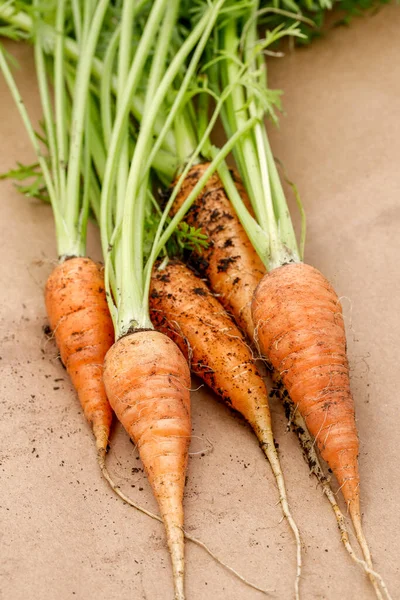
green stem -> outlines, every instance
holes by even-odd
[[[134,3],[130,0],[124,0],[121,19],[122,25],[118,56],[118,78],[117,101],[117,112],[120,108],[120,104],[129,70],[129,66],[131,58],[132,35],[134,12]],[[117,178],[117,205],[116,218],[117,222],[121,219],[123,212],[124,202],[129,166],[129,155],[128,136],[129,132],[128,121],[128,114],[123,124],[123,127],[125,131],[119,158],[119,166]]]
[[[286,199],[269,142],[265,128],[262,129],[263,143],[271,186],[274,204],[278,220],[279,231],[279,235],[282,242],[292,252],[294,261],[297,262],[300,260],[300,256],[295,233]],[[304,210],[302,216],[303,228],[304,232]],[[301,244],[304,246],[303,232]]]
[[[125,205],[122,229],[123,266],[128,268],[128,272],[140,273],[139,291],[143,299],[142,303],[143,312],[148,315],[147,298],[143,298],[143,253],[145,209],[149,176],[149,169],[143,170],[143,163],[152,141],[153,111],[153,104],[156,90],[160,88],[160,82],[165,65],[165,60],[173,31],[176,22],[179,0],[169,0],[154,50],[152,63],[146,93],[145,106],[149,107],[145,111],[131,165],[126,191],[127,197],[134,200]],[[129,307],[125,304],[121,309],[119,316],[121,327],[132,320],[132,314]],[[122,293],[128,297],[132,294],[130,278],[124,278],[121,282]],[[137,183],[139,179],[138,174],[140,174],[140,185]]]
[[[258,214],[263,213],[263,219],[259,218],[258,222],[264,230],[268,232],[271,247],[270,252],[270,261],[274,262],[276,253],[279,254],[281,245],[275,215],[268,169],[268,164],[264,144],[265,137],[263,134],[264,124],[258,122],[254,129],[256,158],[261,177],[261,186],[256,192],[253,199],[253,204],[258,210]],[[248,65],[249,73],[256,77],[255,71],[254,58],[247,48],[254,48],[257,38],[257,21],[254,19],[248,33],[247,39],[247,43],[244,54],[244,60]],[[249,103],[249,113],[253,116],[262,117],[263,111],[258,109],[254,96]],[[253,9],[253,18],[257,11],[258,3],[255,3]],[[244,149],[244,154],[246,154],[246,149]]]
[[[116,107],[117,113],[121,108],[121,101],[126,81],[128,76],[131,59],[131,54],[134,12],[134,3],[130,0],[124,0],[122,9],[120,42],[118,50],[117,102]],[[129,168],[129,134],[128,113],[126,115],[122,125],[123,131],[116,183],[116,201],[114,209],[115,219],[116,224],[122,222],[124,215],[124,208],[127,190],[126,190]],[[122,244],[118,244],[115,250],[115,269],[117,280],[121,282],[117,292],[122,300],[124,272],[123,249]]]
[[[131,107],[131,100],[139,83],[146,59],[149,53],[168,0],[155,0],[141,36],[129,73],[114,124],[110,140],[102,190],[101,205],[101,216],[100,225],[103,253],[105,260],[105,281],[110,311],[112,315],[117,339],[132,327],[144,327],[148,325],[149,318],[146,314],[142,315],[141,295],[138,291],[138,285],[142,275],[125,269],[122,279],[129,279],[132,283],[129,296],[122,300],[135,314],[134,322],[123,323],[121,329],[119,315],[120,309],[120,299],[114,298],[118,305],[115,305],[110,292],[109,281],[109,272],[112,265],[110,253],[112,249],[111,241],[115,234],[110,235],[110,211],[111,195],[114,185],[119,156],[124,137],[123,125]],[[117,222],[116,229],[121,227]]]
[[[74,24],[74,26],[76,37],[78,44],[80,44],[82,36],[82,22],[81,9],[79,0],[72,0],[72,9]]]
[[[218,0],[203,16],[181,46],[179,50],[172,61],[158,90],[152,106],[152,118],[154,121],[155,116],[168,89],[178,72],[180,66],[194,46],[198,42],[179,89],[174,102],[169,112],[168,116],[147,160],[146,171],[151,165],[155,156],[160,148],[166,135],[179,111],[186,92],[213,28],[219,11],[226,0]]]
[[[45,180],[55,220],[58,252],[59,256],[65,255],[65,250],[69,248],[70,240],[66,234],[64,229],[57,196],[55,190],[52,179],[51,174],[46,161],[42,154],[40,146],[33,127],[13,77],[6,61],[3,50],[0,45],[0,66],[7,84],[14,100],[36,155]]]
[[[58,153],[58,167],[59,193],[61,205],[65,211],[66,195],[66,161],[68,153],[68,139],[66,125],[65,91],[64,68],[64,51],[65,17],[65,0],[59,0],[57,5],[56,20],[56,29],[58,34],[56,39],[54,57],[54,98],[55,112],[56,134]]]
[[[113,80],[112,72],[120,35],[121,31],[120,27],[117,27],[108,45],[104,59],[102,76],[100,82],[100,101],[101,117],[104,141],[107,146],[109,145],[112,131],[113,120],[112,115],[112,105],[111,100],[112,78]]]
[[[86,241],[87,225],[89,212],[90,200],[91,180],[90,176],[91,172],[91,145],[92,141],[90,138],[90,122],[91,118],[90,113],[90,104],[85,117],[85,142],[83,154],[83,189],[82,206],[80,214],[80,219],[79,228],[81,235],[82,242],[85,246],[84,250],[86,250]]]
[[[45,61],[40,31],[38,27],[34,44],[34,53],[37,78],[47,139],[48,143],[52,169],[55,192],[58,198],[60,198],[60,188],[58,162],[58,151],[56,141],[55,129],[52,108],[52,104],[50,99],[49,86],[47,77]],[[39,6],[39,0],[35,0],[34,6],[37,10]]]
[[[93,16],[89,33],[85,42],[85,52],[81,54],[78,64],[74,93],[72,115],[71,141],[68,164],[67,195],[68,201],[65,216],[66,221],[71,227],[76,227],[79,216],[80,204],[79,195],[80,177],[80,163],[81,159],[84,128],[86,107],[90,80],[91,68],[93,58],[105,13],[108,7],[109,0],[100,0]],[[80,245],[85,244],[79,231]]]

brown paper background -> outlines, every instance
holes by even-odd
[[[270,62],[270,84],[285,91],[280,130],[271,130],[274,152],[300,190],[308,218],[306,260],[321,269],[334,284],[342,300],[346,318],[353,388],[361,446],[360,459],[362,507],[366,531],[377,568],[383,573],[395,599],[399,582],[399,543],[398,410],[399,370],[397,356],[399,335],[400,113],[400,10],[392,5],[372,18],[359,19],[349,28],[336,29],[312,47]],[[162,527],[126,506],[110,492],[97,470],[92,437],[52,341],[47,341],[41,327],[46,324],[42,287],[57,258],[51,208],[22,197],[9,182],[1,182],[0,265],[0,355],[1,385],[0,503],[1,525],[0,596],[1,600],[76,600],[172,599],[171,571]],[[186,527],[234,567],[284,600],[292,598],[294,571],[294,544],[286,523],[282,521],[272,474],[248,426],[203,388],[193,394],[193,438],[185,499]],[[304,541],[303,598],[334,600],[373,599],[364,577],[343,550],[330,507],[306,469],[293,435],[285,432],[285,420],[280,406],[272,404],[274,424],[293,512]],[[263,595],[242,585],[198,548],[187,543],[187,598],[193,600],[207,599],[254,600]],[[109,468],[122,489],[151,510],[157,509],[134,449],[122,429],[116,425],[111,441]],[[33,155],[14,105],[1,78],[0,172],[13,167],[16,161],[33,161]],[[30,48],[12,44],[11,48],[20,61],[17,81],[33,119],[41,117]],[[91,227],[88,253],[95,258],[101,257],[97,234]],[[201,455],[211,442],[212,452]]]

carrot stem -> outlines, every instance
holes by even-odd
[[[72,120],[71,141],[68,162],[67,194],[68,200],[65,213],[65,218],[68,223],[76,224],[79,217],[79,203],[72,200],[79,197],[80,173],[80,165],[82,153],[84,128],[85,126],[85,113],[91,70],[91,66],[101,27],[109,2],[109,0],[99,0],[92,17],[92,21],[85,42],[85,52],[82,54],[78,64],[74,93],[71,122]],[[80,239],[81,251],[83,251],[84,241]]]
[[[69,240],[65,234],[62,224],[62,218],[50,171],[39,144],[37,137],[23,101],[7,63],[2,47],[0,45],[0,66],[23,122],[33,148],[35,152],[43,174],[48,192],[54,215],[58,242],[59,254],[62,254],[62,249],[68,247]]]
[[[66,195],[66,164],[68,152],[68,139],[65,116],[66,112],[64,61],[65,8],[65,0],[61,0],[57,5],[56,20],[56,28],[59,33],[56,39],[54,54],[54,94],[55,114],[56,134],[58,154],[57,159],[60,201],[65,209]]]

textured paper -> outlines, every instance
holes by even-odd
[[[312,47],[270,62],[270,85],[285,89],[284,111],[279,131],[271,131],[274,152],[300,190],[308,218],[306,260],[321,269],[337,288],[345,311],[352,379],[360,439],[361,494],[365,528],[376,564],[396,597],[399,581],[399,504],[398,449],[400,440],[397,423],[400,385],[398,359],[399,324],[400,124],[399,7],[387,7],[374,17],[359,19],[349,28],[338,29]],[[53,344],[42,332],[46,322],[42,286],[57,259],[51,208],[21,196],[9,182],[1,182],[0,343],[1,394],[0,495],[1,533],[0,596],[1,600],[76,600],[173,599],[171,569],[162,526],[121,503],[101,480],[96,463],[93,439]],[[193,438],[185,498],[186,528],[247,577],[274,592],[275,599],[292,599],[296,548],[277,504],[278,495],[270,469],[247,425],[203,388],[193,393]],[[272,403],[274,425],[293,513],[301,530],[304,543],[302,597],[308,600],[368,600],[374,597],[364,577],[343,550],[330,507],[308,471],[292,434],[287,432],[282,407]],[[187,543],[187,600],[255,600],[263,596],[243,585],[215,563],[202,550]],[[111,438],[110,471],[123,490],[146,507],[157,510],[135,449],[118,425]],[[33,154],[13,102],[1,78],[0,169],[4,172],[18,161],[33,162]],[[30,48],[13,44],[8,46],[19,59],[18,83],[33,119],[41,117]],[[89,255],[100,259],[100,248],[95,227],[90,228]]]

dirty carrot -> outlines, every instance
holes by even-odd
[[[251,303],[254,291],[265,274],[265,268],[238,219],[218,174],[214,174],[208,181],[186,214],[185,221],[190,225],[200,228],[210,242],[200,253],[193,252],[190,257],[190,261],[197,271],[207,278],[211,288],[227,311],[234,316],[236,323],[247,335],[249,339],[253,339],[254,329],[251,313]],[[174,213],[180,208],[209,164],[204,163],[192,167],[183,183],[171,211]],[[248,200],[240,180],[235,176],[235,185],[248,205]]]

